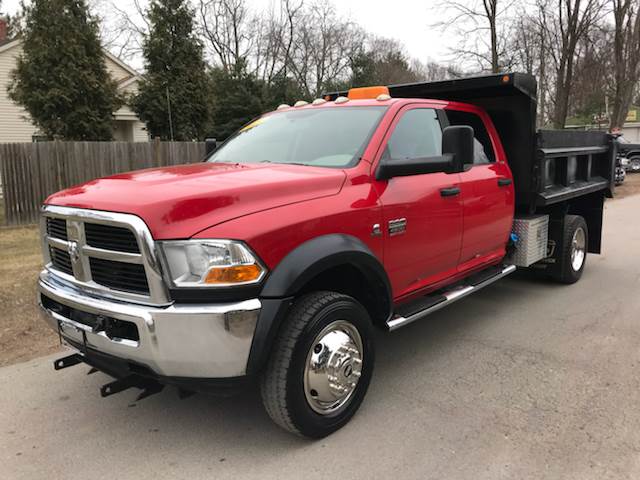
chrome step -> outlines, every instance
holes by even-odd
[[[406,316],[395,316],[390,320],[386,322],[389,331],[393,331],[407,325],[428,315],[484,287],[489,285],[517,270],[515,265],[504,266],[496,274],[473,285],[458,285],[450,290],[443,292],[442,295],[445,299],[430,306],[429,307]]]

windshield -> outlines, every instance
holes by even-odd
[[[297,110],[278,112],[260,118],[242,128],[208,159],[209,162],[244,163],[258,163],[262,162],[305,165],[327,167],[348,167],[358,162],[368,141],[387,107],[340,107]]]

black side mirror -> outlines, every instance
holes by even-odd
[[[210,156],[217,148],[217,140],[214,138],[206,138],[205,141],[205,153],[206,157]]]
[[[462,172],[465,164],[473,164],[474,152],[474,129],[469,126],[450,126],[443,129],[442,144],[442,155],[429,157],[400,159],[391,159],[383,160],[379,166],[376,175],[376,179],[383,180],[399,176],[406,176],[439,172],[448,173]]]
[[[462,172],[465,164],[472,164],[474,157],[474,131],[472,127],[468,126],[450,126],[443,129],[442,146],[443,155],[452,155],[453,159],[453,165],[452,167],[454,172]]]
[[[453,159],[452,155],[443,155],[439,156],[415,158],[397,159],[389,159],[384,161],[379,165],[376,176],[377,180],[382,180],[400,176],[407,176],[440,172],[451,173],[453,166]]]

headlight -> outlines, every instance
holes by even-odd
[[[160,242],[161,247],[164,254],[167,272],[172,284],[177,287],[217,287],[252,284],[259,282],[265,274],[266,270],[254,254],[243,243],[229,240],[190,240],[186,241],[172,241]]]

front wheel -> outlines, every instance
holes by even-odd
[[[322,438],[344,426],[357,411],[365,395],[372,375],[374,363],[374,350],[371,321],[367,312],[357,301],[348,296],[332,292],[316,292],[301,297],[295,302],[280,331],[266,369],[261,380],[261,394],[266,410],[275,423],[292,433],[313,438]]]

